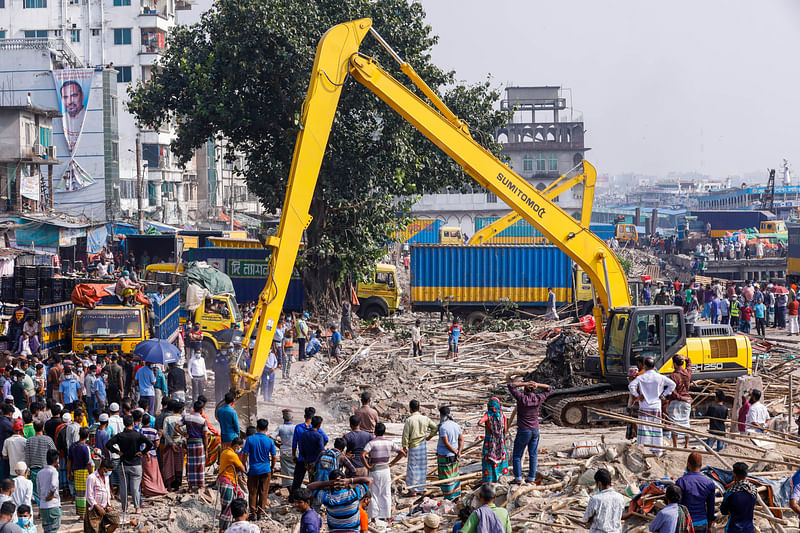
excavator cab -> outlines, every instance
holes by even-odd
[[[610,383],[619,385],[627,383],[628,368],[636,367],[637,360],[653,356],[657,370],[661,368],[686,345],[686,328],[682,309],[678,307],[658,306],[643,306],[641,307],[623,307],[612,310],[606,328],[604,361],[601,366],[599,359],[593,362],[587,361],[587,370],[592,378],[600,378],[601,374]]]

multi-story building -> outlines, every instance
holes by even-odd
[[[74,56],[65,46],[61,38],[40,38],[0,39],[0,106],[13,106],[34,107],[62,117],[51,121],[51,128],[36,128],[31,132],[39,154],[55,161],[52,170],[52,186],[48,192],[52,201],[47,203],[53,210],[78,220],[97,222],[120,219],[119,188],[119,156],[117,78],[116,70],[103,68],[79,69]],[[63,85],[71,87],[83,97],[76,108],[82,120],[76,138],[65,135],[65,124],[71,124],[69,113],[60,113],[67,95]]]
[[[52,144],[53,134],[53,117],[60,117],[57,111],[27,105],[0,105],[0,192],[0,212],[27,213],[45,212],[53,209],[53,166],[60,162],[54,158],[55,150]]]
[[[169,151],[169,145],[175,134],[174,124],[168,124],[157,130],[137,127],[134,118],[125,107],[128,87],[140,80],[148,80],[155,61],[165,49],[170,29],[175,25],[175,10],[192,8],[187,0],[0,0],[0,54],[15,48],[46,48],[52,51],[60,61],[72,67],[114,67],[117,84],[115,98],[119,99],[118,180],[119,202],[117,216],[136,218],[137,192],[136,137],[140,138],[143,177],[147,218],[171,224],[183,224],[188,216],[183,206],[183,171]],[[106,200],[111,201],[113,193],[110,189]]]
[[[252,227],[256,225],[254,217],[262,215],[263,209],[257,198],[248,188],[244,179],[236,169],[245,169],[245,160],[242,154],[235,152],[229,156],[227,143],[223,141],[209,141],[196,151],[193,159],[187,165],[187,178],[184,182],[186,203],[190,221],[199,229],[217,229],[230,226],[230,215],[233,211],[235,225]]]
[[[564,91],[559,87],[507,87],[505,97],[501,102],[501,110],[514,111],[508,124],[494,132],[495,140],[503,144],[503,153],[512,169],[541,191],[563,174],[570,176],[581,172],[584,155],[588,149],[584,144],[584,123],[580,120],[575,120]],[[478,218],[503,216],[511,209],[490,192],[480,190],[476,187],[467,186],[466,191],[440,191],[423,195],[419,202],[412,208],[412,213],[420,218],[440,218],[452,225],[460,226],[466,235],[471,235],[475,230],[475,223]],[[582,185],[577,185],[554,200],[562,208],[574,216],[579,217],[583,191]]]

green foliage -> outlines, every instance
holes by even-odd
[[[633,266],[633,261],[629,258],[624,257],[618,254],[617,253],[617,257],[621,265],[626,276],[630,276],[631,271]]]
[[[277,211],[282,206],[297,133],[301,106],[307,90],[317,43],[327,28],[349,20],[371,16],[379,33],[407,60],[457,115],[469,123],[473,136],[486,147],[499,154],[490,132],[507,122],[508,115],[493,109],[500,93],[487,82],[471,85],[458,84],[454,73],[442,70],[431,63],[430,52],[437,39],[425,22],[421,4],[405,0],[217,0],[197,25],[176,28],[170,35],[170,44],[150,81],[131,88],[129,108],[143,125],[157,126],[173,118],[180,124],[179,134],[171,148],[183,163],[208,139],[224,136],[233,148],[245,153],[247,167],[242,173],[269,213]],[[372,270],[392,232],[408,223],[409,208],[423,190],[436,191],[448,186],[458,188],[471,181],[462,169],[369,91],[349,78],[345,85],[311,207],[312,223],[306,232],[307,244],[302,263],[306,287],[318,298],[324,292],[334,300],[339,296],[329,289],[342,283],[350,273],[362,280]],[[360,51],[377,59],[391,74],[406,82],[398,66],[373,38],[366,37]]]

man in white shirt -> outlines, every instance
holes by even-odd
[[[273,347],[273,349],[269,352],[267,363],[266,361],[265,367],[262,373],[261,388],[264,401],[269,402],[271,401],[272,393],[274,388],[275,370],[278,365],[278,360]]]
[[[630,382],[629,389],[634,401],[639,401],[639,411],[638,416],[641,423],[637,425],[637,445],[651,445],[662,446],[662,428],[646,424],[662,424],[661,400],[673,392],[676,385],[673,381],[655,370],[655,363],[653,357],[647,357],[644,361],[644,373]],[[651,449],[655,453],[659,455],[664,451],[657,449]]]
[[[761,401],[761,391],[757,389],[753,389],[750,393],[750,408],[746,417],[746,423],[764,429],[768,427],[770,416],[766,407]],[[747,433],[762,433],[762,430],[747,426]]]
[[[33,485],[32,481],[27,478],[28,469],[27,464],[23,461],[19,461],[15,466],[14,471],[17,476],[13,479],[15,486],[12,496],[12,500],[18,508],[22,504],[32,506]]]
[[[21,418],[13,420],[12,425],[13,434],[6,439],[2,447],[2,456],[4,460],[8,460],[10,465],[16,465],[20,462],[25,460],[25,450],[26,440],[23,436],[23,420]]]
[[[597,470],[594,477],[598,491],[590,498],[582,521],[588,524],[590,533],[622,533],[622,527],[621,519],[624,509],[624,498],[611,487],[611,476],[608,470],[602,468]]]
[[[40,499],[40,514],[44,533],[55,533],[59,531],[61,523],[61,502],[59,494],[59,477],[58,468],[59,454],[57,450],[48,450],[47,455],[47,465],[37,474],[37,489]]]
[[[85,531],[106,531],[106,533],[112,533],[118,528],[120,521],[119,513],[113,508],[110,485],[108,477],[113,469],[113,464],[107,459],[103,459],[97,471],[88,476],[86,483],[86,501]]]
[[[203,358],[201,349],[196,348],[189,362],[189,372],[192,384],[192,397],[193,401],[197,401],[198,397],[204,393],[204,389],[206,382],[207,372],[204,358]]]

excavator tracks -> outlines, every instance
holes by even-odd
[[[592,407],[625,415],[629,393],[625,391],[612,391],[602,393],[588,394],[584,396],[557,398],[552,404],[545,402],[545,411],[551,414],[555,423],[560,426],[579,428],[604,427],[619,424],[619,422],[602,416],[592,411]]]

